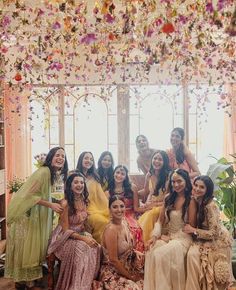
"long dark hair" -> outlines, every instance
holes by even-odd
[[[81,153],[78,159],[77,165],[76,167],[77,171],[83,174],[83,167],[82,165],[85,154],[86,154],[88,153],[92,155],[93,161],[93,165],[89,169],[87,173],[89,174],[87,175],[90,175],[94,177],[94,179],[100,183],[100,179],[98,174],[96,170],[94,158],[92,152],[88,151],[85,151]]]
[[[128,172],[128,170],[126,166],[122,165],[117,165],[119,166],[116,166],[113,172],[113,174],[109,188],[109,192],[110,196],[115,195],[115,182],[114,175],[117,169],[118,170],[120,168],[124,170],[126,174],[126,176],[123,182],[124,193],[124,197],[129,199],[133,199],[133,192],[131,187],[131,183],[129,179]]]
[[[84,176],[80,173],[76,172],[74,173],[73,173],[67,178],[65,188],[65,199],[67,200],[69,207],[69,214],[71,215],[76,213],[75,204],[75,199],[74,194],[71,188],[72,184],[73,181],[75,177],[82,177],[84,181],[84,190],[82,194],[83,196],[83,200],[87,206],[88,204],[88,194],[89,196],[87,189]]]
[[[158,181],[156,184],[154,191],[154,195],[158,196],[159,194],[160,189],[163,190],[163,193],[166,189],[166,183],[168,179],[169,174],[171,170],[169,166],[169,160],[168,156],[166,152],[162,150],[158,150],[156,151],[155,151],[151,158],[151,166],[149,172],[150,170],[151,175],[155,175],[155,170],[153,166],[152,161],[155,155],[159,153],[162,157],[163,161],[163,165],[159,173],[158,177]]]
[[[99,158],[98,163],[98,167],[97,171],[100,178],[101,184],[103,187],[105,183],[105,178],[108,182],[108,188],[111,181],[113,175],[114,165],[114,160],[111,152],[107,151],[103,151],[105,152],[102,152],[100,157]],[[102,161],[106,155],[110,156],[111,162],[111,166],[105,170],[102,165]]]
[[[176,160],[178,164],[182,164],[183,163],[185,159],[184,152],[184,145],[181,143],[179,147],[179,148],[176,149],[175,154]],[[175,130],[180,136],[182,141],[184,140],[185,133],[183,128],[177,127],[172,130],[172,134]]]
[[[58,150],[61,149],[65,152],[64,148],[59,146],[55,147],[53,147],[48,153],[44,162],[43,166],[47,166],[49,168],[51,176],[51,184],[53,184],[56,179],[56,171],[52,166],[52,160]],[[66,153],[65,156],[65,160],[64,165],[61,170],[61,174],[63,175],[63,181],[65,182],[67,178],[68,170],[68,164],[66,156]]]
[[[210,177],[206,175],[202,175],[197,177],[194,179],[193,186],[199,180],[201,180],[203,182],[206,187],[206,192],[204,196],[200,205],[198,205],[198,215],[197,226],[200,228],[202,228],[202,223],[204,222],[205,216],[205,208],[208,203],[213,200],[214,194],[213,196],[214,190],[214,184]]]
[[[192,185],[191,182],[189,175],[189,174],[186,170],[182,169],[177,169],[173,171],[172,171],[170,175],[169,190],[169,194],[165,199],[165,207],[168,218],[169,220],[170,218],[170,211],[174,209],[174,205],[178,194],[176,193],[178,192],[174,191],[172,184],[172,178],[173,174],[177,173],[179,175],[185,180],[186,185],[184,191],[185,200],[182,209],[182,217],[184,221],[185,217],[191,198]]]

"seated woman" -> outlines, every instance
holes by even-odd
[[[144,290],[185,290],[185,259],[188,249],[192,242],[192,237],[182,231],[185,222],[188,221],[189,224],[195,226],[196,218],[196,203],[194,199],[191,199],[191,193],[192,187],[188,172],[182,169],[177,169],[171,173],[170,180],[170,193],[166,196],[164,204],[158,221],[155,225],[153,232],[153,236],[147,244],[147,249],[151,248],[146,254],[145,264],[144,285]],[[162,225],[167,223],[167,235],[161,235],[161,229]]]
[[[104,192],[108,189],[109,184],[113,174],[114,166],[114,162],[112,154],[108,151],[104,151],[101,155],[98,161],[98,166],[97,171],[100,178],[101,185]]]
[[[141,253],[134,250],[132,235],[127,223],[124,219],[125,209],[125,203],[123,197],[116,195],[112,195],[109,200],[109,205],[111,220],[107,226],[103,234],[102,243],[104,256],[99,276],[99,281],[94,282],[92,289],[100,290],[107,289],[127,290],[131,289],[135,290],[139,290],[143,289],[143,277],[144,255]]]
[[[193,290],[214,290],[227,289],[232,277],[231,266],[231,252],[232,240],[229,233],[223,225],[221,225],[219,217],[219,210],[213,199],[213,192],[214,186],[212,180],[207,176],[199,176],[194,180],[193,187],[193,193],[199,205],[197,224],[197,228],[190,226],[192,225],[187,224],[184,229],[185,233],[193,234],[195,238],[194,244],[189,249],[187,257],[187,273],[186,290],[190,289]]]
[[[140,169],[145,176],[148,172],[150,168],[151,164],[151,158],[154,153],[157,150],[155,149],[149,148],[149,144],[146,136],[142,135],[137,135],[135,143],[136,143],[136,147],[138,151],[139,154],[137,158],[137,164],[139,171]]]
[[[168,156],[166,152],[161,150],[157,150],[153,155],[151,159],[151,166],[149,171],[146,175],[145,179],[144,192],[145,195],[148,195],[148,198],[143,208],[144,212],[138,221],[143,231],[143,237],[145,243],[150,239],[150,235],[159,216],[160,210],[163,204],[164,198],[167,192],[168,178],[170,173],[169,162]]]
[[[85,151],[80,154],[77,165],[77,171],[83,174],[85,180],[89,195],[88,197],[89,201],[88,208],[87,208],[89,216],[88,217],[88,221],[91,228],[92,234],[95,240],[99,243],[101,243],[101,237],[106,225],[108,224],[109,220],[108,199],[101,187],[99,176],[96,172],[93,154],[90,152]]]
[[[93,279],[97,276],[100,264],[100,247],[98,244],[86,230],[85,224],[87,217],[88,194],[85,183],[84,177],[79,173],[73,173],[68,178],[66,182],[65,199],[61,201],[63,211],[60,216],[60,220],[58,225],[53,232],[48,249],[48,254],[54,253],[57,258],[61,261],[59,276],[55,289],[72,290],[77,289],[90,290]]]
[[[144,247],[142,235],[142,230],[139,225],[136,218],[136,213],[142,212],[142,210],[139,206],[139,200],[138,196],[137,187],[133,184],[131,184],[129,178],[128,173],[128,169],[122,165],[118,165],[114,170],[113,177],[110,184],[107,195],[110,197],[114,195],[118,195],[124,198],[125,205],[126,207],[125,216],[130,228],[134,238],[136,247],[137,250],[142,251],[144,250]]]
[[[183,129],[177,127],[172,130],[171,135],[170,141],[172,145],[171,149],[167,150],[167,152],[169,159],[170,168],[173,169],[181,168],[186,170],[189,174],[190,178],[192,179],[197,176],[200,175],[200,172],[196,161],[193,155],[184,143],[184,136],[185,134]]]

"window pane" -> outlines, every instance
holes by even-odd
[[[117,123],[117,118],[116,114],[114,117],[113,115],[111,116],[110,114],[109,119],[109,128],[108,126],[109,133],[108,131],[109,139],[109,143],[116,143],[118,142],[117,138],[118,134]]]
[[[59,123],[58,116],[51,116],[50,119],[50,143],[53,144],[58,144],[59,142]]]
[[[30,116],[32,117],[31,124],[31,135],[32,145],[31,149],[32,155],[31,154],[32,166],[36,161],[33,157],[41,153],[47,153],[49,148],[49,128],[48,115],[45,111],[45,103],[42,99],[38,99],[31,102],[31,105],[33,109],[33,114]],[[33,165],[32,167],[33,171],[35,168]]]
[[[107,135],[107,109],[105,104],[103,100],[98,97],[93,97],[87,96],[85,101],[84,97],[78,101],[75,111],[75,138],[76,158],[78,159],[80,153],[84,151],[90,151],[93,153],[96,163],[102,151],[106,150],[108,144]]]
[[[74,125],[74,121],[73,116],[66,115],[64,118],[65,118],[65,144],[73,144],[74,142],[74,131],[73,129]]]

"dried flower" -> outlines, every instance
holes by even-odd
[[[21,179],[15,176],[14,175],[13,179],[8,182],[7,187],[9,190],[9,191],[11,194],[18,191],[24,183],[26,181],[23,179]]]
[[[37,162],[33,164],[38,168],[40,168],[44,164],[47,154],[43,153],[42,153],[35,155],[34,158],[36,161]]]

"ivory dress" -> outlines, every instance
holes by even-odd
[[[197,239],[190,248],[187,257],[187,273],[186,290],[219,290],[226,289],[230,282],[233,280],[231,263],[232,239],[229,233],[226,229],[220,222],[220,213],[218,208],[214,201],[210,201],[205,208],[205,218],[202,229],[197,229]]]
[[[190,235],[186,234],[182,231],[184,224],[182,217],[182,210],[172,210],[170,213],[170,220],[167,225],[168,227],[168,233],[170,237],[170,241],[167,243],[162,240],[157,240],[154,246],[146,253],[145,262],[144,287],[145,290],[185,290],[185,281],[186,277],[185,270],[185,258],[188,250],[191,244],[192,239]],[[190,287],[188,290],[192,290]]]

